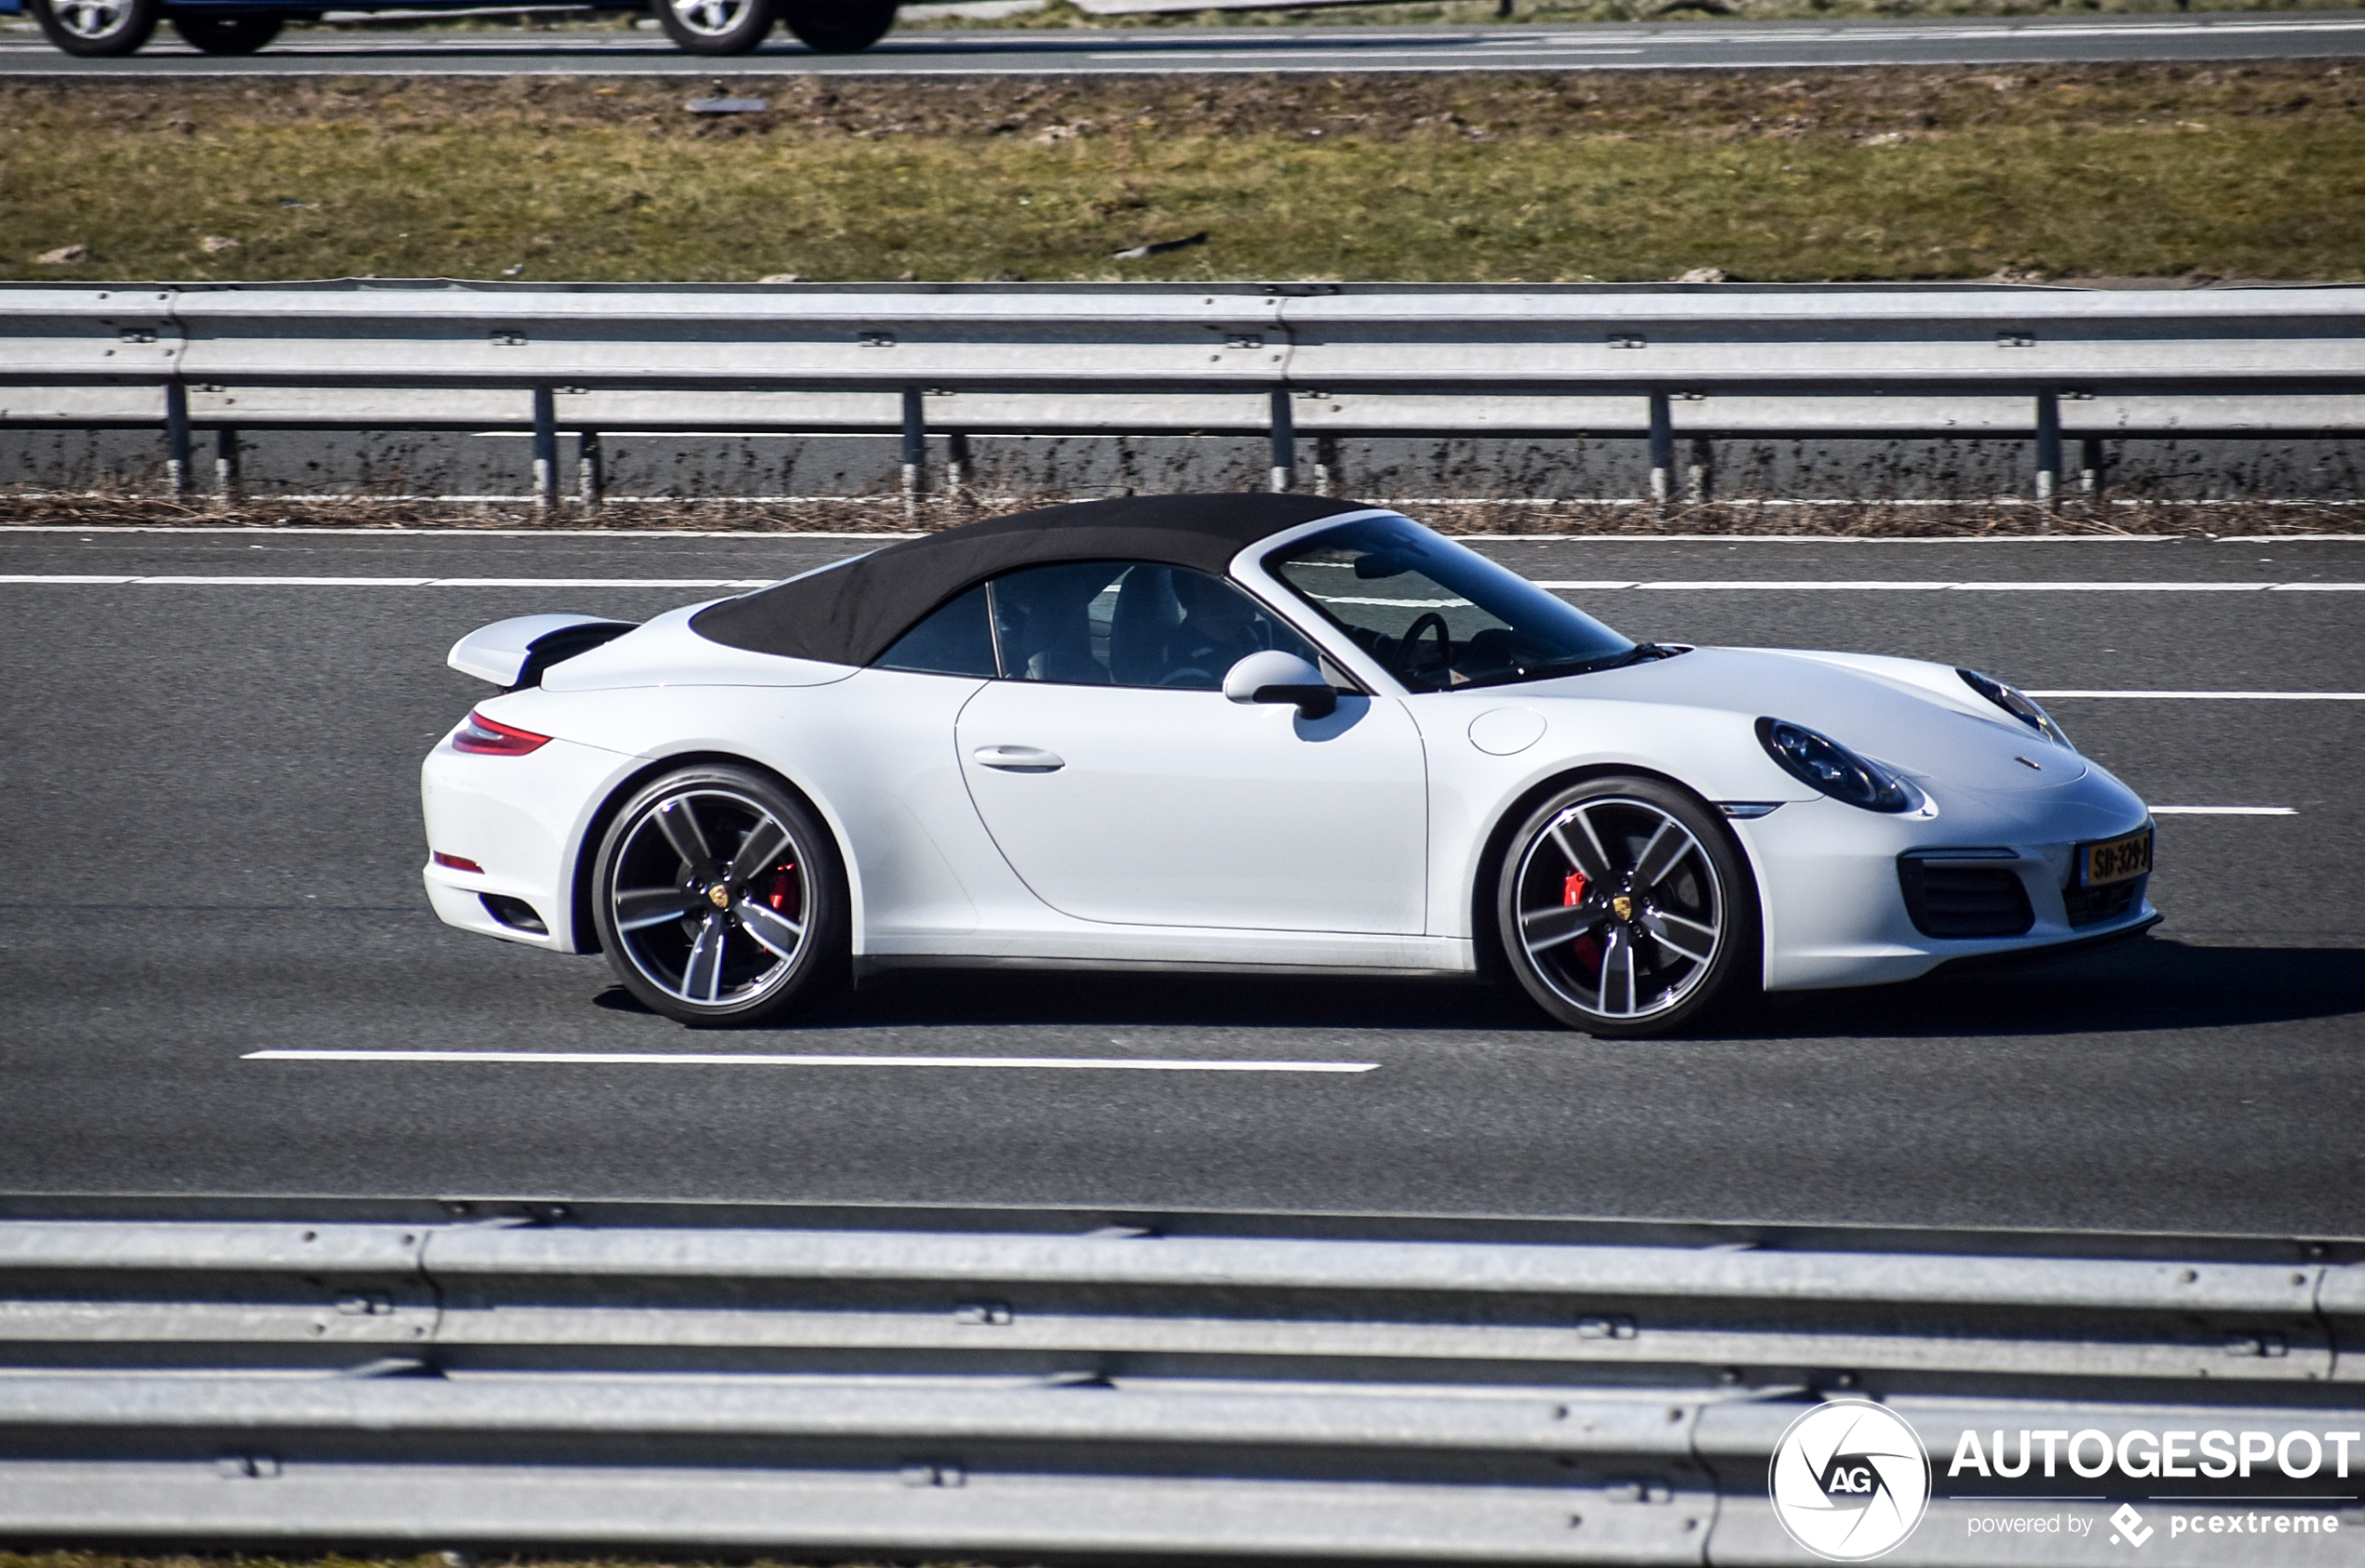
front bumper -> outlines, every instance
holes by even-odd
[[[2075,845],[2137,831],[2149,819],[2142,801],[2100,768],[2090,768],[2084,777],[2043,791],[1976,791],[1920,780],[1932,802],[1926,811],[1890,816],[1866,812],[1829,799],[1790,803],[1765,818],[1732,823],[1757,872],[1764,923],[1764,984],[1767,990],[1804,990],[1902,981],[1962,960],[2038,954],[2134,934],[2156,922],[2159,914],[2139,892],[2123,912],[2088,924],[2074,924],[2065,896]],[[2034,917],[2025,931],[2010,936],[1938,938],[1923,934],[1909,912],[1899,879],[1899,858],[1914,851],[1993,851],[1976,863],[2018,876]]]

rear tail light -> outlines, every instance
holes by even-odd
[[[547,743],[551,737],[503,724],[474,711],[452,737],[454,750],[466,753],[499,756],[521,756],[532,752]]]

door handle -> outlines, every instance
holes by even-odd
[[[1013,745],[1001,745],[980,748],[973,752],[973,758],[980,765],[1004,771],[1025,773],[1048,773],[1065,767],[1064,760],[1053,752],[1034,747]]]

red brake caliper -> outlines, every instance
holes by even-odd
[[[1572,945],[1571,951],[1580,964],[1588,968],[1596,967],[1601,960],[1602,951],[1599,939],[1588,932],[1578,937]],[[1563,881],[1563,907],[1574,907],[1583,901],[1588,885],[1587,876],[1580,871],[1572,871]]]
[[[775,868],[766,901],[773,912],[785,913],[791,912],[786,907],[795,890],[792,873],[795,868],[793,862],[782,864]]]

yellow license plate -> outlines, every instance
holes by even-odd
[[[2149,872],[2153,864],[2154,831],[2148,828],[2118,838],[2080,846],[2080,885],[2091,887],[2125,881]]]

